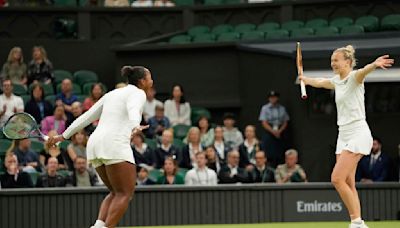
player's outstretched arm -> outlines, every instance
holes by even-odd
[[[390,55],[384,55],[379,57],[375,60],[375,61],[369,64],[358,70],[355,76],[358,83],[363,83],[364,80],[367,75],[377,68],[388,69],[386,68],[391,67],[394,63],[394,59],[390,59],[389,56]]]
[[[334,89],[334,85],[331,83],[330,79],[324,78],[311,78],[303,76],[299,76],[299,80],[302,80],[305,84],[316,88],[333,89]]]

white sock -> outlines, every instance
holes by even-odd
[[[362,223],[362,221],[361,217],[359,217],[350,221],[352,222],[350,223],[354,223],[358,224]]]
[[[105,222],[104,222],[101,220],[96,220],[95,224],[92,226],[95,228],[103,228],[105,226]]]

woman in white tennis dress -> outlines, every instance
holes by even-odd
[[[130,144],[131,135],[133,130],[142,130],[140,124],[142,116],[142,112],[146,99],[145,91],[151,88],[153,83],[150,71],[143,67],[136,66],[134,67],[126,66],[122,68],[122,76],[127,77],[129,84],[125,87],[114,90],[106,94],[86,112],[71,124],[62,135],[50,138],[48,143],[52,145],[58,142],[68,138],[94,121],[99,120],[98,126],[89,139],[87,146],[87,157],[89,161],[95,168],[101,178],[110,191],[110,194],[103,200],[97,220],[93,227],[96,228],[111,227],[115,227],[125,212],[132,197],[135,188],[136,178],[136,169],[135,162]]]
[[[372,63],[358,70],[353,70],[356,64],[356,60],[354,56],[355,50],[351,45],[336,49],[331,56],[331,67],[336,75],[332,78],[328,79],[322,78],[308,78],[303,76],[299,78],[307,85],[318,88],[335,89],[335,98],[337,109],[337,122],[339,129],[336,150],[336,163],[332,173],[331,180],[348,210],[351,220],[350,228],[367,228],[361,217],[360,203],[357,191],[355,187],[355,175],[358,162],[364,155],[368,155],[371,150],[373,141],[370,130],[366,121],[364,98],[364,78],[371,72],[379,67],[385,69],[393,64],[394,60],[385,55],[378,58]]]

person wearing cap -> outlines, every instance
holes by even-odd
[[[161,136],[164,130],[170,128],[170,122],[168,118],[164,114],[164,107],[162,103],[155,105],[155,115],[152,117],[148,119],[148,122],[149,128],[146,134],[148,138],[156,138],[157,136]]]
[[[230,148],[234,148],[237,149],[244,141],[242,133],[235,126],[235,115],[232,113],[225,113],[223,117],[223,124],[224,124],[223,128],[223,132],[224,140]]]
[[[283,160],[283,154],[285,150],[285,143],[283,137],[282,137],[286,130],[288,125],[289,117],[285,107],[279,104],[279,93],[275,91],[270,91],[268,94],[268,103],[262,107],[259,118],[264,129],[265,129],[265,133],[263,137],[261,146],[263,150],[267,153],[267,156],[272,164],[275,165],[280,164]]]

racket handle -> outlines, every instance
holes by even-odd
[[[306,100],[308,96],[307,96],[305,84],[303,80],[300,80],[301,95],[301,98],[305,100],[305,98]]]
[[[49,139],[49,136],[45,135],[43,135],[42,138],[46,141],[50,140]],[[57,141],[56,146],[59,146],[60,142],[58,142]]]

